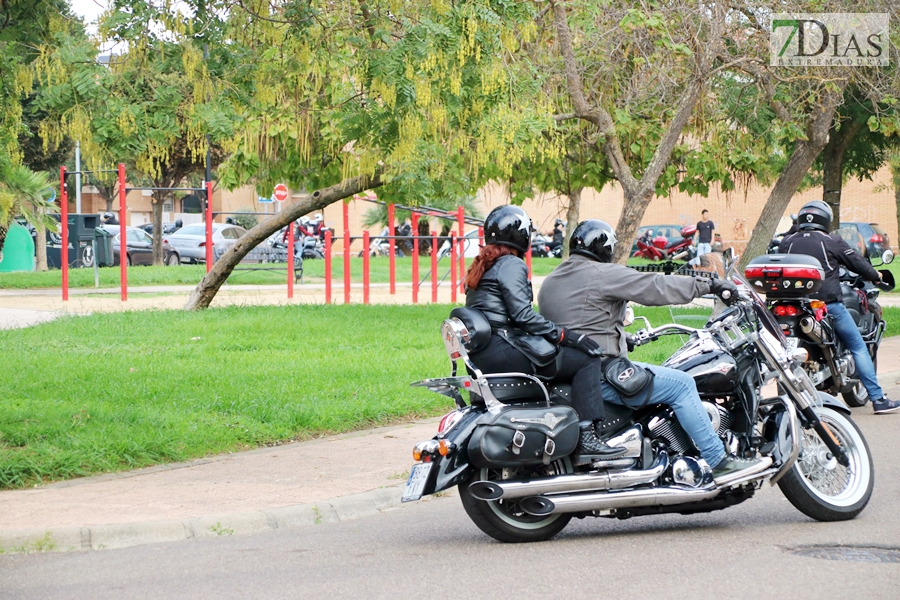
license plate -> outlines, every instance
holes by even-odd
[[[413,467],[401,498],[401,502],[407,502],[419,500],[422,496],[422,493],[434,463],[420,463]]]
[[[786,338],[785,348],[788,355],[789,355],[796,350],[799,342],[798,338],[791,337]]]

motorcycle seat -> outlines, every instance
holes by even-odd
[[[501,402],[506,403],[545,402],[546,398],[543,386],[530,377],[524,376],[509,375],[499,376],[487,375],[488,383],[490,389],[496,399]]]
[[[601,423],[600,433],[610,432],[621,427],[622,423],[631,420],[634,411],[630,408],[625,406],[611,403],[604,403],[606,418]],[[569,405],[571,404],[571,395],[572,385],[565,383],[555,383],[550,386],[549,391],[551,395],[551,400],[555,403]]]

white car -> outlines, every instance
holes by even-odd
[[[167,235],[165,239],[174,251],[178,253],[182,261],[192,262],[206,262],[206,229],[205,224],[192,224],[183,227],[174,233]],[[213,231],[212,240],[215,247],[220,248],[226,248],[234,243],[246,234],[246,229],[235,225],[218,223],[212,223]]]

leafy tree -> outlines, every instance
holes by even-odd
[[[550,122],[546,113],[510,106],[510,79],[505,67],[517,46],[517,36],[533,36],[533,7],[526,3],[421,1],[409,2],[290,1],[273,4],[266,1],[249,0],[236,5],[216,4],[228,22],[226,35],[235,60],[233,71],[246,82],[221,89],[221,102],[229,102],[236,117],[235,136],[227,146],[232,152],[219,171],[225,188],[253,182],[266,194],[277,181],[287,182],[292,188],[312,191],[252,229],[220,259],[189,299],[186,309],[205,308],[238,260],[270,234],[301,216],[370,188],[379,188],[379,200],[405,204],[435,204],[445,198],[460,198],[474,193],[486,168],[510,171],[526,152],[548,157],[560,151],[553,144],[535,145],[530,143]]]
[[[37,70],[45,90],[40,107],[49,115],[42,123],[42,137],[52,148],[67,135],[80,140],[89,166],[95,170],[108,169],[120,162],[135,166],[129,180],[142,179],[157,188],[181,187],[188,176],[204,169],[208,148],[213,165],[221,162],[225,151],[216,143],[223,129],[209,125],[214,120],[230,134],[229,124],[208,98],[214,97],[210,79],[228,67],[228,50],[220,42],[208,61],[203,59],[203,42],[218,40],[220,20],[211,13],[195,11],[193,20],[184,15],[167,0],[149,1],[115,0],[100,21],[101,39],[84,41],[69,39],[57,49],[43,54]],[[151,199],[152,211],[154,264],[162,264],[162,214],[164,203],[174,197],[169,190],[154,190]],[[101,62],[96,44],[100,42],[128,50],[110,55],[108,64]],[[107,188],[114,185],[112,178],[98,177],[98,183]],[[109,208],[112,197],[105,196]],[[211,142],[206,134],[214,135]]]

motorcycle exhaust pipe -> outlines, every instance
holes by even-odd
[[[728,488],[738,486],[776,473],[776,468],[768,469],[736,479],[723,486],[715,486],[704,489],[686,489],[671,487],[663,487],[641,490],[630,490],[561,496],[557,497],[537,496],[525,498],[519,502],[520,508],[527,513],[536,516],[544,516],[552,514],[607,510],[636,507],[672,505],[702,501],[714,498]]]
[[[480,481],[471,483],[468,489],[473,496],[481,500],[492,501],[502,499],[510,499],[547,494],[556,494],[614,489],[619,489],[652,482],[659,478],[669,465],[668,455],[661,452],[649,470],[632,470],[617,472],[599,472],[580,475],[562,475],[534,480]]]
[[[823,332],[821,324],[813,318],[809,316],[805,316],[800,319],[799,324],[801,331],[816,342],[823,343]]]

